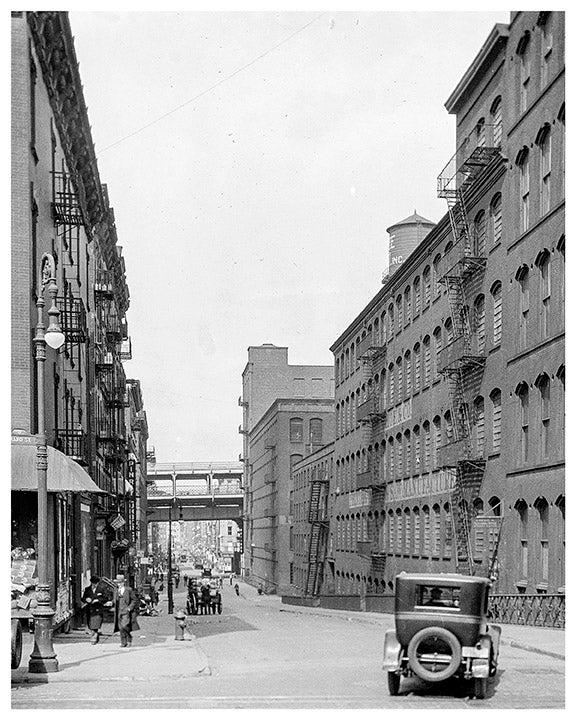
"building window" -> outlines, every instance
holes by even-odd
[[[415,277],[413,284],[413,291],[414,313],[414,317],[420,313],[421,297],[421,288],[420,277]]]
[[[565,106],[563,104],[558,115],[557,138],[555,145],[557,147],[558,159],[559,187],[558,193],[561,198],[565,198]]]
[[[397,332],[401,332],[403,325],[403,302],[402,295],[398,295],[396,299],[396,303],[397,325]]]
[[[402,365],[402,357],[398,357],[396,362],[397,384],[396,382],[397,390],[397,396],[398,394],[397,401],[399,402],[402,400],[404,392],[403,378]]]
[[[404,324],[407,325],[411,322],[412,314],[412,307],[411,286],[407,286],[404,292]]]
[[[545,460],[549,457],[550,443],[551,418],[550,409],[550,378],[545,372],[537,379],[536,384],[540,393],[540,421],[541,425],[540,434],[540,441],[541,459]]]
[[[406,508],[404,511],[404,554],[408,555],[411,554],[412,537],[411,526],[411,522],[410,509]]]
[[[476,453],[477,457],[484,457],[485,439],[485,422],[484,399],[481,397],[477,397],[474,402],[474,420]]]
[[[491,117],[492,127],[493,147],[500,147],[502,139],[502,101],[500,96],[494,100],[491,109]]]
[[[303,422],[302,418],[290,418],[290,442],[303,442],[304,438],[303,429]]]
[[[540,86],[542,90],[549,82],[551,75],[551,68],[553,49],[553,36],[551,28],[551,22],[549,22],[549,13],[545,13],[540,24],[541,53],[540,72]]]
[[[439,381],[440,355],[442,348],[442,335],[441,328],[437,327],[434,331],[433,335],[434,349],[434,367],[433,382]]]
[[[443,507],[444,521],[444,557],[450,557],[452,553],[452,540],[453,536],[452,527],[452,519],[451,508],[449,503],[445,503]]]
[[[432,534],[432,554],[437,557],[440,555],[441,543],[441,525],[440,506],[436,503],[432,509],[432,526],[431,530]]]
[[[430,337],[426,336],[423,340],[424,358],[424,369],[423,386],[425,387],[429,386],[431,379],[431,348]]]
[[[439,269],[441,258],[440,254],[435,256],[433,263],[433,292],[435,298],[439,296],[441,292],[441,287],[439,273]]]
[[[528,577],[528,508],[526,503],[523,499],[516,503],[516,508],[518,515],[519,532],[520,570],[520,581],[525,583]]]
[[[495,347],[501,343],[502,331],[502,284],[498,281],[492,286],[491,290],[493,309],[493,343]]]
[[[410,431],[406,430],[404,434],[404,476],[407,476],[411,474],[411,461],[412,457],[411,438]]]
[[[420,512],[418,507],[413,507],[413,552],[417,555],[421,555],[420,525]]]
[[[479,295],[474,302],[474,312],[473,316],[474,322],[474,331],[476,335],[477,351],[480,356],[485,352],[486,340],[485,315],[485,299],[483,295]]]
[[[403,438],[401,433],[396,434],[396,472],[395,474],[397,478],[402,477],[403,473]]]
[[[546,124],[539,133],[536,141],[540,151],[540,174],[539,178],[540,210],[540,217],[549,212],[551,205],[551,180],[552,164],[551,160],[552,156],[550,124]]]
[[[425,308],[430,305],[431,297],[431,273],[430,266],[426,266],[423,272],[423,307]]]
[[[520,343],[520,349],[524,349],[527,347],[528,337],[529,300],[529,271],[527,266],[523,265],[516,273],[516,278],[520,292],[520,296],[518,305],[519,313]]]
[[[432,465],[432,469],[436,469],[439,464],[439,449],[442,443],[441,424],[440,416],[436,416],[433,420],[433,450]]]
[[[484,118],[482,118],[477,122],[476,129],[476,147],[486,147],[486,123]]]
[[[539,498],[535,503],[535,507],[539,515],[539,530],[538,528],[540,551],[539,566],[539,579],[541,583],[547,585],[549,578],[549,545],[548,541],[549,513],[549,506],[547,501],[543,498]]]
[[[476,257],[484,257],[486,250],[486,213],[482,210],[475,217],[473,228],[473,252]]]
[[[413,387],[415,393],[420,390],[421,378],[421,347],[418,342],[414,347],[413,355],[414,359],[414,389]]]
[[[500,193],[497,193],[493,198],[491,202],[490,209],[491,237],[493,247],[500,243],[502,238],[502,197]]]
[[[527,148],[523,148],[517,159],[517,164],[519,168],[520,178],[520,223],[521,231],[524,232],[529,228],[530,220],[530,188],[529,165],[529,153]]]
[[[530,94],[531,63],[530,48],[530,35],[527,31],[520,41],[517,49],[517,53],[519,57],[520,65],[520,72],[519,76],[520,84],[520,113],[525,112],[528,106]]]
[[[310,443],[314,445],[322,445],[323,423],[322,419],[316,418],[312,418],[310,421]]]
[[[501,444],[501,392],[499,389],[495,389],[490,393],[490,398],[492,406],[492,451],[495,453],[499,453]]]
[[[519,402],[520,418],[520,463],[527,463],[529,456],[529,390],[526,383],[521,383],[517,389],[516,392]]]
[[[388,337],[390,341],[393,338],[395,330],[394,325],[394,306],[391,302],[388,308]]]
[[[550,335],[551,289],[550,256],[549,251],[543,251],[538,257],[536,262],[539,268],[540,274],[540,298],[541,302],[540,325],[540,333],[541,339],[547,339]]]
[[[410,351],[407,351],[404,356],[404,368],[406,391],[405,396],[407,397],[411,396],[412,392],[412,369],[411,356]]]

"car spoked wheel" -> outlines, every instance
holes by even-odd
[[[429,682],[439,682],[450,678],[459,668],[461,661],[461,649],[459,641],[453,633],[443,627],[432,627],[422,629],[414,635],[408,646],[408,657],[410,665],[415,674],[422,679]]]

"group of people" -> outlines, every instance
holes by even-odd
[[[85,589],[82,597],[87,613],[87,622],[91,635],[91,644],[97,644],[100,639],[101,628],[103,623],[105,608],[113,608],[114,614],[114,632],[120,632],[120,646],[128,649],[132,644],[132,632],[139,629],[137,618],[139,599],[135,591],[129,587],[123,574],[118,574],[115,579],[115,585],[112,600],[106,600],[106,595],[102,586],[100,578],[96,576],[91,576],[90,583]]]

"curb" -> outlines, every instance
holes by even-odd
[[[514,641],[502,640],[501,638],[501,643],[510,647],[512,647],[541,655],[545,655],[560,660],[565,661],[565,655],[557,652],[546,650]]]

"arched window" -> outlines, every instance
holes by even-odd
[[[303,431],[303,422],[302,418],[290,418],[290,442],[303,442],[304,438]]]
[[[440,556],[441,544],[441,517],[439,504],[435,504],[432,508],[432,548],[432,555],[436,557]]]
[[[390,363],[388,368],[389,390],[388,394],[389,398],[390,405],[394,405],[396,401],[395,392],[395,368],[394,363]]]
[[[409,555],[411,554],[412,546],[412,539],[411,518],[410,509],[405,507],[404,512],[404,554]]]
[[[423,422],[422,426],[424,438],[424,447],[423,470],[428,472],[431,468],[431,437],[430,422],[427,420]]]
[[[420,313],[421,301],[421,286],[420,279],[417,275],[413,282],[413,298],[414,312],[414,316],[416,316]]]
[[[433,382],[439,379],[440,359],[440,355],[442,348],[442,335],[441,328],[437,327],[433,332],[434,352],[434,365]]]
[[[407,397],[411,396],[412,392],[412,370],[411,355],[409,349],[404,356],[404,364],[405,386],[406,390],[405,395]]]
[[[450,443],[454,441],[454,433],[451,412],[449,410],[444,413],[444,426],[445,440],[446,444]]]
[[[388,450],[386,454],[387,458],[387,476],[389,480],[393,479],[395,476],[394,440],[392,436],[388,440]]]
[[[413,510],[412,520],[413,528],[412,534],[413,536],[413,543],[412,547],[415,555],[418,556],[421,554],[421,547],[420,524],[420,511],[418,507],[414,507]]]
[[[422,277],[423,277],[423,307],[425,308],[430,305],[431,297],[431,271],[430,266],[426,266],[424,269]]]
[[[403,368],[403,360],[401,356],[399,356],[396,361],[396,373],[397,377],[396,381],[397,391],[397,400],[398,402],[402,400],[404,395],[404,391]]]
[[[421,347],[419,343],[414,346],[413,355],[414,372],[413,376],[414,380],[413,384],[413,388],[415,393],[420,391],[421,385]]]
[[[403,523],[402,512],[399,507],[396,511],[396,539],[395,548],[397,555],[402,553],[403,527]]]
[[[432,465],[432,469],[438,468],[439,463],[439,449],[442,443],[441,426],[441,420],[439,416],[436,416],[433,420],[433,448]]]
[[[550,401],[550,378],[546,373],[542,373],[537,379],[535,383],[540,393],[540,449],[541,459],[545,460],[549,457],[550,445],[551,420]]]
[[[423,376],[423,387],[429,387],[431,380],[431,345],[430,338],[427,334],[423,340],[424,371]]]
[[[396,477],[401,478],[403,475],[403,437],[401,433],[397,433],[396,438]]]
[[[484,257],[486,250],[486,215],[483,209],[476,216],[474,220],[473,231],[473,252],[476,257]]]
[[[520,575],[519,580],[525,587],[528,576],[528,539],[529,535],[528,518],[528,506],[524,500],[518,500],[515,505],[518,516],[518,539],[520,559]]]
[[[479,396],[474,401],[474,418],[475,440],[475,444],[476,456],[480,458],[484,457],[485,437],[485,420],[484,401],[483,397]]]
[[[410,323],[412,318],[412,298],[411,287],[409,284],[404,291],[404,324],[406,325]]]
[[[490,110],[492,126],[492,141],[493,147],[500,147],[502,140],[502,100],[500,96],[498,96],[493,103]]]
[[[449,503],[445,503],[443,506],[444,526],[444,557],[451,557],[452,551],[452,539],[453,535],[452,530],[452,522],[451,507]]]
[[[546,250],[542,250],[539,254],[536,260],[540,273],[540,299],[541,303],[540,322],[540,333],[541,339],[545,339],[549,337],[551,328],[550,323],[551,318],[550,314],[551,310],[551,284],[550,261],[550,253]]]
[[[529,270],[527,265],[523,265],[516,273],[516,279],[518,283],[519,297],[517,305],[519,314],[520,344],[520,349],[524,349],[527,347],[528,337],[529,303]]]
[[[516,393],[519,403],[520,452],[520,463],[527,463],[529,456],[529,389],[527,384],[523,382],[516,388]]]
[[[433,289],[434,297],[439,296],[441,292],[441,288],[439,272],[440,266],[441,257],[438,253],[434,258],[433,265]]]
[[[484,354],[486,346],[485,310],[485,300],[484,295],[480,295],[474,300],[473,317],[473,327],[476,335],[477,351],[479,355]]]
[[[475,498],[472,503],[473,507],[473,514],[474,520],[473,524],[474,544],[474,557],[479,560],[482,560],[485,550],[485,540],[484,525],[481,521],[476,522],[476,518],[484,515],[484,506],[481,498]]]
[[[537,530],[539,547],[539,580],[541,584],[547,585],[549,578],[549,544],[548,540],[549,534],[549,504],[542,496],[535,501],[534,506],[538,513],[539,517],[539,525]]]
[[[403,302],[402,295],[398,294],[396,298],[396,303],[397,325],[397,332],[401,331],[403,326]]]
[[[551,207],[551,188],[552,164],[551,127],[547,122],[538,134],[536,141],[539,149],[539,184],[540,206],[540,217],[548,213]]]
[[[528,231],[530,223],[530,184],[529,161],[529,152],[527,147],[524,147],[517,156],[516,163],[519,169],[519,183],[520,205],[520,227],[522,232]]]
[[[485,119],[481,118],[477,123],[476,128],[476,147],[486,147],[486,126]]]
[[[311,418],[309,427],[310,433],[310,443],[314,445],[321,445],[323,441],[323,423],[322,419],[316,418]]]
[[[492,285],[491,291],[493,308],[493,342],[494,346],[501,344],[502,332],[502,285],[499,280]]]
[[[444,323],[445,337],[445,344],[448,345],[454,340],[454,335],[452,319],[449,316]]]
[[[391,302],[388,307],[388,334],[389,342],[393,338],[395,330],[394,323],[394,306]]]
[[[491,241],[493,247],[500,243],[502,238],[502,197],[500,193],[497,193],[492,199],[490,206],[490,213]]]
[[[558,158],[558,164],[559,188],[558,190],[560,199],[565,197],[565,105],[562,104],[558,117],[557,132],[555,145],[557,149],[556,153]]]
[[[524,113],[527,109],[530,97],[531,60],[530,45],[530,32],[525,32],[520,41],[517,47],[517,54],[519,58],[519,79],[520,101],[520,113]]]
[[[413,429],[412,434],[413,440],[414,456],[414,460],[413,473],[422,473],[421,443],[420,434],[420,428],[417,424]]]
[[[542,12],[538,23],[540,30],[540,46],[541,50],[540,57],[540,88],[543,89],[548,83],[552,75],[551,69],[553,54],[553,45],[552,24],[549,20],[550,16],[550,12]]]
[[[497,388],[490,393],[490,397],[492,409],[492,453],[499,453],[501,445],[501,390]]]
[[[412,457],[411,436],[410,431],[408,428],[404,433],[404,470],[403,475],[407,476],[411,474],[411,461]]]
[[[431,538],[430,515],[430,510],[428,506],[424,505],[422,509],[423,527],[424,542],[423,545],[424,555],[429,557],[431,553]]]

